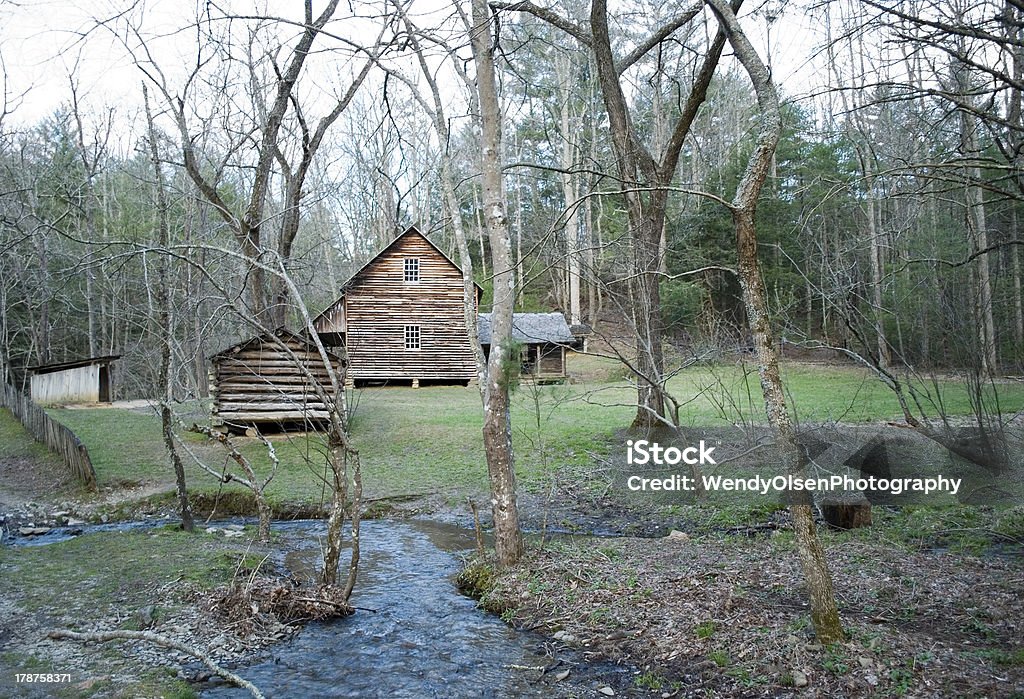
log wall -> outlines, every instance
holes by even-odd
[[[315,385],[296,362],[302,363],[312,376],[313,380],[323,387],[328,397],[332,397],[329,373],[315,350],[296,338],[281,339],[294,355],[294,359],[272,338],[260,338],[220,353],[213,358],[210,379],[210,392],[213,399],[213,417],[215,423],[242,426],[257,423],[283,423],[305,421],[325,421],[329,419],[331,406],[323,402],[316,392]],[[340,380],[344,381],[343,368],[339,359],[335,368]]]
[[[9,409],[19,420],[36,440],[45,444],[50,450],[59,455],[74,477],[84,484],[87,489],[95,491],[97,486],[96,475],[87,448],[71,430],[51,417],[28,397],[22,394],[10,385],[1,385],[0,390],[0,406]]]

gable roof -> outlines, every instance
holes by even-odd
[[[339,297],[329,305],[312,320],[315,323],[338,304],[344,296],[346,291],[368,267],[385,255],[402,240],[408,236],[413,235],[419,236],[449,264],[462,275],[462,268],[415,226],[410,226],[390,242],[356,271],[341,285]],[[474,285],[476,289],[478,303],[483,291],[482,287],[474,281]]]
[[[234,344],[210,356],[212,361],[244,350],[261,343],[273,343],[275,338],[282,341],[290,340],[299,344],[308,351],[318,353],[319,351],[315,344],[305,336],[294,332],[284,327],[280,327],[274,331],[260,334],[248,339]],[[328,348],[327,353],[331,358],[341,359]]]
[[[462,268],[457,264],[442,250],[425,235],[414,226],[411,226],[389,243],[354,273],[349,278],[341,287],[342,292],[355,281],[358,276],[372,264],[380,258],[384,256],[395,246],[402,240],[411,235],[415,235],[420,237],[457,271],[461,274]],[[475,286],[482,291],[480,285],[474,282]]]
[[[526,344],[552,343],[561,344],[572,343],[575,339],[570,330],[562,313],[558,312],[550,313],[513,313],[513,340]],[[481,313],[478,317],[478,333],[481,344],[491,345],[491,313]]]

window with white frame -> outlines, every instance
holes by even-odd
[[[421,329],[419,325],[406,325],[404,328],[404,341],[406,350],[417,350],[421,349]]]
[[[419,258],[406,258],[404,261],[404,281],[407,283],[418,283],[420,280],[420,262]]]

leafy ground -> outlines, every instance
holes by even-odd
[[[797,557],[788,531],[758,538],[720,537],[555,541],[542,550],[533,549],[524,563],[498,577],[483,602],[518,626],[544,630],[560,643],[579,648],[594,658],[616,658],[641,668],[634,684],[656,696],[695,697],[715,696],[926,697],[1024,697],[1024,600],[1020,593],[1024,570],[1020,558],[980,557],[923,552],[880,540],[877,529],[851,534],[823,533],[848,640],[826,648],[814,641]]]

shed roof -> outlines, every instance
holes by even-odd
[[[121,355],[107,355],[105,356],[95,357],[58,363],[54,363],[30,367],[26,367],[26,371],[35,374],[42,374],[88,366],[95,364],[106,365],[120,358]]]
[[[210,356],[212,361],[241,351],[259,343],[274,342],[273,337],[283,341],[291,340],[301,344],[307,351],[318,352],[316,345],[304,335],[296,333],[286,328],[282,327],[272,332],[263,333],[232,345]],[[327,354],[337,359],[339,357],[328,349]]]
[[[550,313],[513,313],[513,340],[525,344],[558,343],[570,343],[574,341],[574,337],[571,332],[562,313],[558,312]],[[481,344],[489,345],[491,341],[491,313],[481,313],[478,317],[478,333]]]

